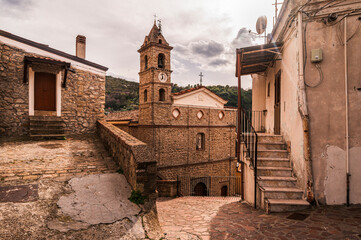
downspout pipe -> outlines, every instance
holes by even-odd
[[[299,74],[298,79],[298,110],[300,114],[302,120],[303,134],[304,157],[306,169],[307,191],[307,201],[313,204],[314,200],[313,178],[312,169],[312,164],[310,150],[309,122],[309,117],[307,108],[306,93],[305,83],[304,68],[304,37],[302,13],[300,10],[298,13],[298,41],[299,63],[299,71],[298,69]]]
[[[349,154],[349,131],[348,124],[349,126],[348,109],[348,65],[347,44],[347,17],[345,17],[344,20],[344,64],[345,84],[345,138],[346,158],[346,203],[348,207],[350,204],[350,179],[351,173],[350,175]]]

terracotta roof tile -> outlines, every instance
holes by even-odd
[[[209,89],[203,86],[199,86],[192,88],[183,90],[179,92],[175,93],[172,93],[172,95],[177,96],[185,94],[199,89],[204,88],[209,90]]]

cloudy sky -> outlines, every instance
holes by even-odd
[[[235,67],[235,49],[255,44],[262,43],[262,39],[254,37],[248,30],[255,32],[255,24],[258,16],[265,14],[268,18],[268,33],[271,29],[274,12],[273,0],[143,0],[16,0],[0,0],[0,29],[41,43],[47,44],[51,47],[70,53],[75,54],[75,37],[79,34],[87,36],[87,59],[108,67],[108,74],[112,75],[121,76],[128,80],[138,81],[139,63],[139,55],[137,51],[153,25],[154,13],[161,19],[163,34],[168,42],[174,47],[172,51],[172,82],[182,85],[195,84],[199,83],[199,73],[203,71],[204,77],[203,81],[204,85],[236,85],[238,80],[234,77]],[[250,81],[245,76],[243,87],[251,87]]]

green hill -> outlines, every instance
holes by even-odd
[[[106,80],[106,101],[105,108],[109,111],[124,111],[138,109],[139,101],[139,94],[138,89],[140,83],[128,81],[120,78],[115,78],[107,75]],[[225,106],[237,107],[237,86],[224,86],[218,85],[216,86],[207,86],[207,88],[224,99],[229,101]],[[247,110],[251,110],[252,100],[252,90],[242,90],[242,103],[243,107]],[[185,87],[179,86],[176,84],[172,84],[172,92],[177,92],[194,87],[197,85],[189,85]]]

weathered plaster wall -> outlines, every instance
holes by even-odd
[[[205,92],[202,91],[202,88],[201,91],[194,91],[194,93],[182,98],[173,99],[173,104],[176,105],[188,105],[204,107],[223,108],[224,106],[223,102],[218,101]]]
[[[27,52],[21,49],[4,44],[0,42],[0,52],[1,56],[0,69],[0,130],[1,136],[19,136],[28,134],[29,130],[29,83],[23,83],[24,65],[24,56],[31,56],[40,57],[42,56]],[[76,73],[68,72],[67,84],[66,88],[61,88],[61,114],[71,134],[77,134],[87,132],[95,132],[96,128],[96,120],[104,117],[105,91],[105,73],[100,74],[75,68],[72,68]],[[59,72],[59,69],[55,69],[47,64],[46,67],[42,66],[33,66],[34,71],[43,71],[53,73]]]
[[[339,25],[326,27],[323,23],[311,22],[307,28],[307,47],[308,51],[320,47],[323,51],[324,60],[320,63],[324,77],[323,81],[317,88],[307,88],[307,94],[310,117],[310,128],[313,166],[315,185],[316,197],[321,203],[332,204],[344,204],[346,201],[346,163],[345,130],[346,123],[345,116],[345,106],[344,47],[337,34],[340,34]],[[359,44],[361,40],[361,33],[357,32],[354,36],[348,43],[348,92],[350,149],[349,154],[350,170],[352,175],[350,179],[350,203],[361,203],[361,193],[359,185],[361,177],[361,164],[360,157],[361,153],[360,149],[361,145],[361,130],[360,126],[361,118],[360,108],[361,98],[361,93],[356,89],[361,87],[359,77],[361,75],[360,62],[361,60]],[[315,85],[319,80],[319,75],[316,68],[308,61],[306,69],[306,80],[309,85]],[[347,31],[349,37],[355,32],[358,22],[358,16],[347,17],[348,26]],[[343,29],[344,23],[344,19],[341,23],[341,37],[343,35]]]
[[[266,124],[266,132],[270,133],[274,133],[274,120],[275,88],[275,77],[278,72],[281,71],[281,95],[280,99],[281,125],[281,134],[286,142],[291,141],[291,148],[290,159],[293,166],[294,173],[298,179],[298,184],[302,189],[306,189],[305,169],[305,165],[303,147],[303,135],[302,120],[298,110],[297,90],[298,78],[298,51],[296,26],[294,26],[288,30],[289,38],[284,43],[282,55],[277,57],[283,61],[276,61],[273,67],[268,69],[263,85],[258,82],[254,84],[253,92],[259,93],[260,92],[265,94],[265,105],[267,112],[265,124]],[[256,101],[256,109],[263,105],[257,101]],[[267,95],[268,91],[268,83],[270,87],[270,96]],[[261,77],[255,80],[260,82]]]

